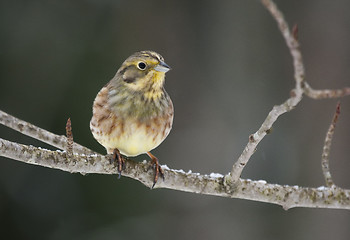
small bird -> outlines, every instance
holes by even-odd
[[[93,105],[93,114],[90,123],[90,129],[95,139],[106,148],[108,154],[113,154],[113,161],[117,160],[119,177],[124,165],[124,161],[120,154],[127,156],[136,156],[146,153],[152,159],[151,163],[155,170],[154,182],[153,187],[160,176],[164,179],[164,174],[162,169],[159,164],[158,160],[150,151],[158,146],[168,135],[172,127],[174,112],[172,101],[164,88],[165,74],[171,68],[164,62],[164,58],[159,54],[153,51],[141,51],[135,53],[126,59],[119,69],[114,77],[100,90],[95,99]]]

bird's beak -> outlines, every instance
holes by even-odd
[[[154,70],[161,72],[164,72],[165,73],[171,69],[170,66],[165,63],[166,62],[161,61],[159,64],[154,67]]]

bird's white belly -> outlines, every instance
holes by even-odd
[[[116,148],[124,155],[129,156],[136,156],[150,151],[158,146],[165,138],[168,134],[170,130],[166,129],[165,131],[166,135],[161,134],[164,132],[152,128],[149,124],[147,128],[146,125],[134,123],[129,123],[123,127],[123,131],[116,131],[112,132],[109,136],[101,136],[99,140],[102,145],[109,149],[108,153],[109,152]],[[161,126],[162,131],[165,126]]]

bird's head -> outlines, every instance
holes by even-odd
[[[157,92],[162,90],[165,78],[165,73],[170,70],[170,67],[164,62],[164,58],[159,54],[153,51],[141,51],[135,53],[126,59],[118,71],[116,77],[120,83],[127,88],[136,91],[143,91],[146,93],[152,94],[152,92]]]

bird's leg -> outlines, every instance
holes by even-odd
[[[121,156],[120,152],[116,147],[113,151],[113,155],[111,161],[113,164],[116,160],[117,164],[118,176],[119,179],[121,177],[121,173],[122,171],[125,167],[125,159]]]
[[[159,176],[163,178],[164,181],[164,173],[160,165],[159,166],[159,162],[158,160],[154,155],[149,152],[147,152],[147,155],[152,159],[151,163],[155,170],[154,182],[152,186],[152,188],[154,187],[158,180]]]

